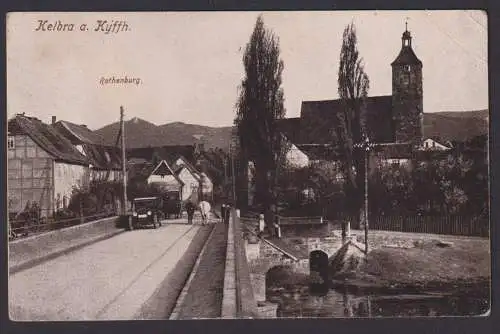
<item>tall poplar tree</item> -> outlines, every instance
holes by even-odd
[[[284,95],[282,87],[282,72],[284,68],[284,64],[280,57],[279,39],[271,31],[265,28],[262,16],[258,16],[257,20],[252,34],[244,52],[243,61],[245,76],[241,84],[239,98],[236,106],[237,112],[235,122],[238,130],[241,152],[244,157],[243,161],[253,161],[255,168],[255,184],[256,190],[255,199],[260,205],[265,215],[265,220],[267,225],[273,222],[276,209],[276,195],[277,171],[283,161],[284,145],[283,138],[278,128],[278,120],[284,118],[286,112],[284,106]]]
[[[351,214],[358,214],[363,208],[364,156],[364,151],[360,149],[354,149],[353,144],[362,142],[367,134],[365,120],[366,100],[368,95],[369,85],[369,78],[364,69],[363,60],[358,51],[356,30],[354,24],[350,23],[344,30],[341,50],[340,55],[340,61],[338,75],[338,94],[343,103],[342,112],[338,115],[341,126],[337,128],[337,136],[340,140],[344,157],[343,170],[346,177],[346,185],[345,190],[349,205],[348,210]]]

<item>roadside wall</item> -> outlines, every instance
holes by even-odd
[[[226,256],[226,263],[223,294],[222,318],[258,318],[259,314],[256,301],[253,290],[247,258],[241,223],[238,210],[233,209],[231,213],[231,219],[229,220],[228,237]]]
[[[33,266],[47,260],[84,246],[113,236],[124,231],[124,230],[116,227],[118,217],[110,217],[95,221],[33,236],[22,239],[14,240],[9,242],[9,270],[10,274]]]

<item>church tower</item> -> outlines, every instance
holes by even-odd
[[[406,28],[402,36],[402,47],[400,52],[396,59],[392,62],[392,113],[396,142],[418,142],[422,140],[423,134],[423,101],[422,78],[422,63],[415,54],[412,48],[412,38],[406,24]]]

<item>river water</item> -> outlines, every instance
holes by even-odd
[[[489,310],[489,291],[483,287],[478,287],[466,293],[458,294],[435,293],[417,294],[404,293],[392,294],[353,294],[323,286],[296,286],[291,289],[281,289],[273,291],[268,291],[267,298],[270,302],[278,303],[277,318],[284,318],[310,317],[319,318],[368,317],[416,317],[439,316],[476,316],[484,314]]]

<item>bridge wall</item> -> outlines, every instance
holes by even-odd
[[[311,237],[319,237],[328,236],[332,234],[333,225],[327,222],[320,224],[280,224],[282,238],[289,238],[300,237],[304,238]]]

